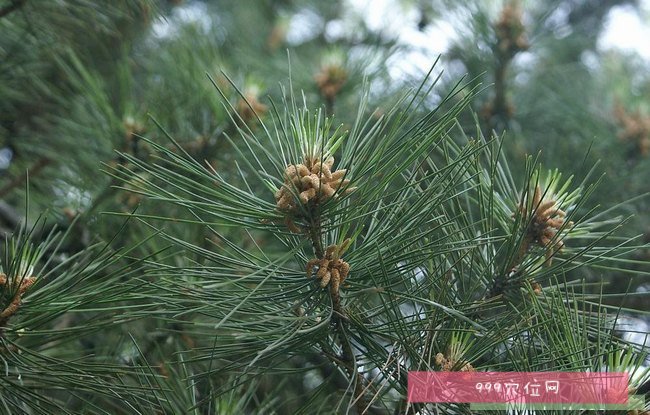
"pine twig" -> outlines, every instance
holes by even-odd
[[[369,413],[373,413],[374,409],[368,403],[364,396],[364,388],[363,379],[356,369],[356,363],[350,340],[347,334],[347,324],[348,320],[344,309],[341,303],[339,292],[330,292],[333,306],[333,323],[341,345],[342,353],[339,358],[330,360],[347,372],[353,380],[355,384],[353,400],[358,414]],[[316,215],[312,220],[309,227],[308,232],[316,258],[323,258],[325,254],[322,246],[321,235],[321,223],[320,216]]]

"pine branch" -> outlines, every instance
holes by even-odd
[[[331,362],[343,368],[348,374],[355,384],[353,398],[358,414],[367,413],[366,407],[370,406],[367,401],[364,395],[364,383],[362,375],[357,371],[355,356],[347,332],[347,323],[348,319],[345,311],[342,305],[339,292],[330,292],[333,308],[332,318],[334,327],[339,339],[342,350],[341,356],[335,359],[330,359]],[[322,246],[322,233],[320,215],[316,212],[309,225],[308,232],[316,258],[324,258],[325,253]],[[319,209],[317,204],[315,210]]]

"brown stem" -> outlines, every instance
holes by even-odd
[[[371,409],[365,410],[369,403],[364,396],[364,384],[362,376],[358,372],[356,368],[356,361],[352,347],[347,332],[347,324],[348,320],[338,292],[334,293],[330,291],[333,307],[333,312],[332,321],[340,341],[342,353],[339,359],[329,359],[335,364],[344,369],[355,383],[353,398],[356,401],[355,406],[358,414],[366,413]],[[308,232],[316,258],[324,258],[324,252],[321,238],[322,230],[320,216],[317,212],[312,217]]]
[[[309,235],[316,258],[324,258],[324,251],[322,246],[321,235],[321,225],[320,216],[316,215],[312,220],[309,227]]]
[[[494,115],[501,116],[505,118],[507,115],[506,90],[506,74],[509,61],[504,57],[500,59],[495,72],[495,87],[494,110]]]
[[[493,284],[489,291],[483,300],[487,300],[501,294],[509,276],[511,274],[516,271],[517,268],[525,258],[533,241],[530,235],[527,232],[515,256],[512,260],[507,268],[507,271],[505,275],[496,275],[494,279]]]
[[[488,134],[492,131],[498,131],[506,126],[511,116],[506,94],[507,88],[506,76],[511,57],[503,53],[497,53],[497,63],[494,75],[494,88],[495,94],[491,106],[487,123],[489,129]]]

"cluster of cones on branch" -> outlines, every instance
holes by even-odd
[[[8,304],[2,306],[3,309],[0,313],[0,330],[5,326],[7,322],[18,310],[21,304],[22,298],[25,293],[36,281],[36,277],[28,276],[21,278],[8,279],[5,273],[0,273],[0,287],[2,287],[2,292],[6,294],[13,293],[13,296]]]
[[[506,81],[507,83],[506,73],[512,59],[519,53],[525,51],[530,47],[522,20],[522,10],[514,0],[504,6],[497,21],[493,25],[496,37],[493,49],[497,62],[495,73],[495,96],[484,104],[480,110],[480,115],[482,119],[489,121],[491,125],[490,130],[495,128],[493,116],[507,120],[511,119],[515,113],[515,107],[507,95]]]
[[[525,27],[522,21],[522,12],[519,6],[515,3],[508,3],[502,10],[499,19],[495,24],[495,28],[497,39],[497,47],[499,52],[504,55],[511,57],[520,52],[529,49],[529,44],[525,32]]]
[[[308,221],[308,216],[313,213],[312,208],[343,195],[353,192],[357,188],[350,186],[350,180],[345,178],[347,174],[347,169],[332,170],[335,162],[334,157],[329,157],[324,160],[314,156],[305,156],[302,163],[288,165],[284,172],[284,183],[275,194],[277,208],[285,214],[285,222],[291,232],[300,233],[306,231],[300,228],[294,223],[294,219],[303,219]],[[340,258],[351,243],[351,239],[347,239],[340,245],[329,245],[324,252],[316,254],[323,256],[308,261],[306,268],[307,276],[311,278],[314,267],[317,267],[316,278],[320,280],[320,286],[325,287],[329,285],[332,294],[338,295],[339,288],[348,276],[350,269],[349,264]]]
[[[351,244],[351,240],[348,238],[340,245],[331,245],[326,248],[323,258],[318,258],[310,260],[307,264],[306,268],[307,276],[311,278],[314,267],[317,267],[316,276],[320,281],[320,286],[325,287],[329,284],[332,294],[338,294],[340,285],[344,282],[348,275],[350,270],[350,265],[340,258]]]
[[[650,153],[650,115],[642,114],[639,110],[631,112],[626,111],[622,104],[618,103],[614,106],[613,114],[620,129],[617,137],[624,142],[631,143],[638,155],[645,157]]]
[[[334,158],[330,157],[323,162],[317,157],[305,156],[301,164],[289,165],[284,171],[284,183],[275,195],[277,208],[281,211],[296,215],[300,215],[300,207],[298,203],[306,206],[310,204],[321,204],[341,194],[349,194],[357,188],[349,186],[350,180],[345,178],[347,173],[346,169],[337,170],[333,172]]]
[[[237,102],[235,108],[241,122],[249,126],[253,126],[257,117],[263,117],[268,110],[268,106],[260,102],[259,92],[257,88],[251,87],[244,91],[243,96]]]
[[[457,361],[451,357],[446,357],[442,353],[438,353],[435,357],[435,364],[444,372],[458,371],[459,372],[475,372],[476,370],[469,362],[461,361]]]
[[[525,241],[522,249],[527,251],[530,243],[535,243],[546,250],[546,261],[549,266],[553,255],[564,247],[564,243],[561,239],[557,237],[557,233],[565,226],[565,221],[566,213],[557,206],[557,201],[552,199],[548,200],[542,200],[542,192],[540,186],[536,186],[533,196],[531,211],[525,199],[518,207],[518,211],[527,225],[525,232]],[[567,222],[566,226],[572,227],[574,222]]]
[[[334,63],[332,64],[323,65],[321,69],[314,77],[317,86],[322,96],[328,100],[333,100],[338,94],[347,80],[348,74],[345,68],[341,65]]]

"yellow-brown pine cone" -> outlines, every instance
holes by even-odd
[[[306,205],[309,201],[310,200],[316,196],[316,190],[312,188],[310,188],[300,193],[299,198],[302,203]]]
[[[316,83],[322,95],[327,98],[334,98],[343,86],[347,78],[347,71],[343,68],[337,65],[331,65],[323,68],[315,77]]]
[[[341,283],[339,270],[337,268],[333,268],[331,271],[331,289],[332,293],[338,293],[339,289],[340,281]]]
[[[315,190],[319,191],[322,185],[321,182],[320,178],[315,174],[310,174],[312,175],[308,176],[310,179],[311,185]]]
[[[435,364],[442,367],[447,360],[442,353],[437,353],[434,360]]]
[[[476,371],[470,363],[466,362],[463,365],[460,370],[462,372],[474,372]]]
[[[322,279],[325,275],[325,274],[329,272],[328,266],[329,260],[325,265],[323,265],[322,261],[319,266],[319,268],[316,275],[317,278]]]
[[[325,257],[329,259],[331,259],[338,248],[337,245],[331,245],[327,247],[325,251]]]
[[[268,108],[267,106],[259,101],[257,95],[251,94],[246,94],[244,98],[240,98],[237,103],[236,107],[236,111],[243,121],[244,123],[248,123],[254,119],[257,116],[261,117],[267,112]]]
[[[293,196],[288,192],[285,190],[281,190],[280,193],[280,197],[278,200],[276,206],[277,204],[278,209],[283,210],[289,210],[293,209],[295,205],[293,200]]]
[[[357,188],[347,187],[350,182],[349,179],[343,179],[346,173],[345,169],[339,170],[333,173],[330,171],[334,163],[334,158],[330,157],[323,162],[317,157],[311,157],[305,156],[303,159],[303,164],[289,165],[284,172],[284,183],[275,194],[277,209],[289,212],[297,209],[293,194],[297,192],[300,203],[306,205],[312,201],[317,202],[325,202],[333,198],[341,186],[346,187],[344,194],[348,194]]]
[[[311,188],[311,184],[312,182],[310,174],[305,176],[302,176],[300,179],[300,188],[304,190]]]
[[[329,184],[325,184],[327,185],[322,186],[320,190],[322,196],[324,200],[328,200],[332,198],[334,195],[336,191]]]
[[[326,181],[328,181],[332,179],[332,173],[328,165],[324,163],[315,163],[311,169],[312,174],[319,176],[321,175],[325,177]]]
[[[333,181],[329,183],[330,186],[337,191],[342,188],[347,188],[350,182],[350,180],[348,179],[343,180],[339,179],[340,180]]]
[[[339,267],[341,282],[344,282],[348,275],[350,270],[350,266],[347,262],[343,261],[341,261],[341,263]]]
[[[325,271],[324,275],[321,280],[320,285],[323,288],[329,284],[331,276],[331,272],[329,271],[325,268],[326,273]]]
[[[543,202],[537,207],[533,206],[533,208],[536,208],[536,215],[540,216],[544,216],[549,214],[552,213],[552,210],[556,202],[552,200],[548,200]]]
[[[330,175],[332,176],[330,177],[331,181],[337,181],[341,179],[346,175],[347,171],[347,169],[341,169],[336,171]]]

